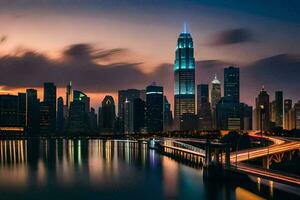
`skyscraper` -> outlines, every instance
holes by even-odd
[[[207,130],[212,129],[212,117],[209,100],[209,88],[208,84],[201,84],[197,86],[197,112],[199,120],[199,129],[203,130]]]
[[[102,102],[101,116],[102,118],[101,131],[104,132],[113,132],[114,128],[115,121],[116,117],[115,110],[115,105],[113,97],[106,95]]]
[[[69,110],[70,104],[70,103],[73,99],[72,84],[71,80],[68,85],[66,87],[66,104],[67,110]]]
[[[292,108],[292,100],[290,99],[285,99],[284,102],[284,129],[289,130],[290,130],[289,123],[290,125],[290,120],[292,120],[288,117],[290,116],[289,113]]]
[[[89,100],[88,96],[84,93],[80,91],[74,89],[73,94],[73,100],[70,104],[69,118],[68,125],[68,130],[72,133],[79,133],[86,132],[88,129],[88,120],[89,104]]]
[[[172,129],[173,118],[172,115],[171,106],[166,96],[164,96],[164,131],[168,131]]]
[[[19,126],[25,128],[26,124],[26,93],[18,93],[18,122]]]
[[[225,97],[229,96],[233,96],[233,100],[237,102],[240,102],[240,72],[239,68],[231,66],[227,68],[224,68],[224,95]]]
[[[265,89],[264,90],[264,86],[256,99],[256,120],[257,130],[268,130],[270,125],[270,108],[269,95]]]
[[[146,114],[147,122],[147,131],[151,133],[163,131],[163,112],[164,102],[163,87],[152,84],[146,88],[146,102],[147,110]]]
[[[212,128],[217,128],[216,115],[216,107],[217,103],[221,100],[221,84],[219,80],[217,79],[217,75],[215,75],[213,81],[211,83],[212,87],[211,92],[211,103],[212,119]]]
[[[146,102],[143,100],[139,98],[137,98],[133,100],[133,127],[134,133],[143,133],[147,130],[145,130],[146,124]]]
[[[298,103],[295,103],[294,107],[293,111],[294,109],[294,125],[295,123],[294,127],[295,129],[300,130],[300,101],[296,102]]]
[[[49,120],[48,122],[42,123],[44,127],[42,128],[41,126],[41,131],[43,131],[43,133],[54,133],[56,130],[56,86],[51,82],[47,82],[49,83],[44,83],[44,98],[43,109],[40,109],[44,111],[42,112],[46,112],[46,110],[48,110],[48,114],[46,114],[50,116],[45,117],[43,118]],[[46,106],[47,107],[49,108],[46,109]]]
[[[61,97],[59,97],[57,103],[57,130],[58,132],[62,132],[64,128],[64,105],[63,98]]]
[[[195,63],[194,54],[193,41],[190,33],[185,29],[179,36],[177,43],[175,56],[174,69],[174,78],[175,82],[174,91],[174,112],[175,120],[178,122],[183,115],[184,114],[195,114]]]
[[[141,98],[141,96],[144,96],[144,92],[140,90],[134,89],[128,89],[126,90],[122,90],[118,91],[118,114],[119,122],[120,124],[118,125],[120,129],[119,131],[122,133],[123,131],[124,133],[124,126],[125,126],[124,122],[124,118],[125,108],[124,109],[125,102],[126,100],[133,103],[133,100],[137,98]]]
[[[37,97],[37,90],[33,89],[27,89],[26,92],[26,125],[27,131],[29,135],[37,135],[39,132],[39,101]]]
[[[121,107],[123,107],[123,115],[124,133],[127,134],[133,134],[134,132],[133,114],[133,99],[130,100],[126,99],[123,104],[125,104]]]
[[[213,110],[216,108],[216,105],[221,98],[221,84],[219,80],[217,79],[217,75],[215,75],[213,80],[211,84],[212,84],[211,95],[211,106]]]
[[[275,114],[276,112],[275,121],[277,127],[283,127],[283,92],[281,91],[276,91],[275,94]]]

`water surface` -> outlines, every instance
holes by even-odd
[[[280,197],[286,194],[275,189],[266,187],[250,180],[244,183],[232,180],[228,181],[220,180],[216,181],[203,179],[201,168],[195,168],[178,162],[153,150],[149,150],[146,144],[139,142],[104,140],[66,140],[62,139],[48,140],[0,140],[0,195],[1,199],[125,199],[251,199],[256,199]]]

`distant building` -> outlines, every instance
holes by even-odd
[[[33,89],[27,89],[26,92],[26,123],[27,133],[32,136],[33,135],[38,135],[39,133],[39,109],[40,111],[39,105],[39,101],[37,97],[37,90]]]
[[[225,97],[230,96],[232,96],[234,101],[239,102],[240,102],[240,69],[236,67],[231,66],[227,68],[224,68],[224,95]]]
[[[171,108],[171,106],[166,96],[164,96],[164,131],[168,131],[172,130],[173,122],[173,118]]]
[[[66,87],[66,106],[68,111],[70,107],[70,102],[74,101],[73,100],[73,95],[72,86],[72,82],[70,81],[68,85]]]
[[[211,83],[212,87],[211,92],[211,103],[212,119],[212,127],[215,128],[216,128],[216,106],[219,101],[220,101],[221,97],[221,84],[219,80],[218,80],[216,75],[215,74],[213,81]]]
[[[42,113],[40,113],[40,117],[42,117],[40,120],[40,132],[43,134],[52,134],[56,132],[56,122],[57,124],[56,117],[56,86],[54,85],[55,84],[50,82],[48,83],[44,83],[44,102],[39,106],[41,106],[40,111],[42,111]],[[45,112],[47,111],[48,113]],[[44,121],[47,120],[49,121]]]
[[[19,126],[25,128],[26,126],[26,93],[18,93],[18,122]]]
[[[73,94],[73,102],[70,103],[70,108],[69,115],[68,126],[67,130],[71,133],[83,133],[89,131],[89,128],[88,123],[89,125],[88,118],[89,109],[90,101],[88,96],[87,98],[87,95],[80,91],[74,89]]]
[[[146,131],[146,102],[143,100],[139,98],[137,98],[133,100],[133,120],[133,129],[134,133],[145,133]]]
[[[295,119],[294,117],[295,125],[295,129],[300,130],[300,102],[299,100],[296,104],[295,102],[294,109],[294,115]]]
[[[268,130],[270,125],[270,108],[269,95],[265,89],[264,90],[264,86],[256,99],[256,120],[257,130]]]
[[[52,129],[53,127],[52,121],[53,119],[50,113],[52,112],[52,107],[48,104],[44,102],[41,102],[39,108],[39,120],[40,134],[45,135],[47,135],[54,134],[56,130],[55,131]]]
[[[88,113],[89,129],[90,130],[93,132],[97,131],[98,129],[97,119],[97,115],[94,108],[91,108],[90,112]]]
[[[12,132],[10,130],[21,128],[19,124],[18,105],[18,96],[12,95],[0,95],[0,133]]]
[[[291,130],[290,125],[290,121],[291,121],[289,113],[292,108],[292,100],[290,99],[285,99],[284,102],[284,129],[289,130]]]
[[[63,132],[64,128],[64,120],[65,122],[64,113],[64,102],[62,97],[59,97],[57,103],[57,131],[59,132]]]
[[[114,100],[112,96],[105,96],[105,97],[102,102],[101,115],[101,121],[102,121],[100,126],[102,132],[108,132],[110,133],[114,131],[114,126],[116,118],[115,109],[115,105]]]
[[[244,103],[240,103],[241,109],[241,129],[244,130],[252,130],[253,128],[253,108],[252,106],[248,106],[248,105]]]
[[[176,123],[177,128],[181,118],[184,114],[195,114],[195,64],[194,53],[193,40],[190,33],[186,30],[180,33],[177,43],[175,56],[174,69],[174,116]]]
[[[275,94],[275,114],[276,112],[275,121],[277,127],[283,127],[283,92],[281,91],[276,91]]]
[[[153,84],[153,85],[148,86],[146,89],[146,104],[147,110],[146,114],[147,122],[147,131],[150,133],[159,132],[163,131],[163,118],[164,114],[163,110],[164,104],[164,100],[163,87],[159,86],[157,86]]]
[[[201,84],[197,86],[197,112],[199,120],[199,127],[197,127],[201,130],[211,130],[212,128],[212,116],[209,99],[209,86],[206,84]]]
[[[240,130],[244,128],[241,126],[243,118],[241,107],[240,103],[237,102],[233,96],[225,96],[227,97],[222,97],[220,101],[217,103],[216,110],[216,124],[217,129],[224,130]]]
[[[133,115],[133,102],[132,98],[131,100],[126,99],[124,103],[123,108],[124,131],[125,134],[134,134],[134,130]]]
[[[120,130],[117,130],[122,133],[124,132],[124,126],[125,126],[124,122],[125,108],[124,109],[125,102],[126,100],[131,102],[135,99],[137,98],[141,98],[142,96],[142,99],[145,98],[145,92],[144,90],[132,89],[128,89],[126,90],[122,90],[118,91],[118,119],[119,123],[118,126]]]

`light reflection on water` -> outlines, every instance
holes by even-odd
[[[145,199],[243,199],[245,194],[253,199],[262,199],[248,190],[219,181],[215,182],[207,181],[203,181],[202,169],[196,169],[179,163],[166,156],[159,155],[156,151],[148,149],[147,145],[141,142],[137,142],[106,140],[66,140],[59,139],[55,140],[0,140],[0,191],[1,199],[60,199],[64,198],[71,199],[92,199],[96,198],[107,199],[136,199],[140,198]],[[257,187],[253,182],[253,188]]]

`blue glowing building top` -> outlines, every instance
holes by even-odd
[[[174,66],[174,73],[175,85],[174,89],[175,103],[175,116],[181,116],[185,113],[194,113],[195,111],[195,64],[194,53],[193,40],[191,35],[189,32],[186,24],[184,24],[183,30],[180,34],[177,41],[175,57]]]

